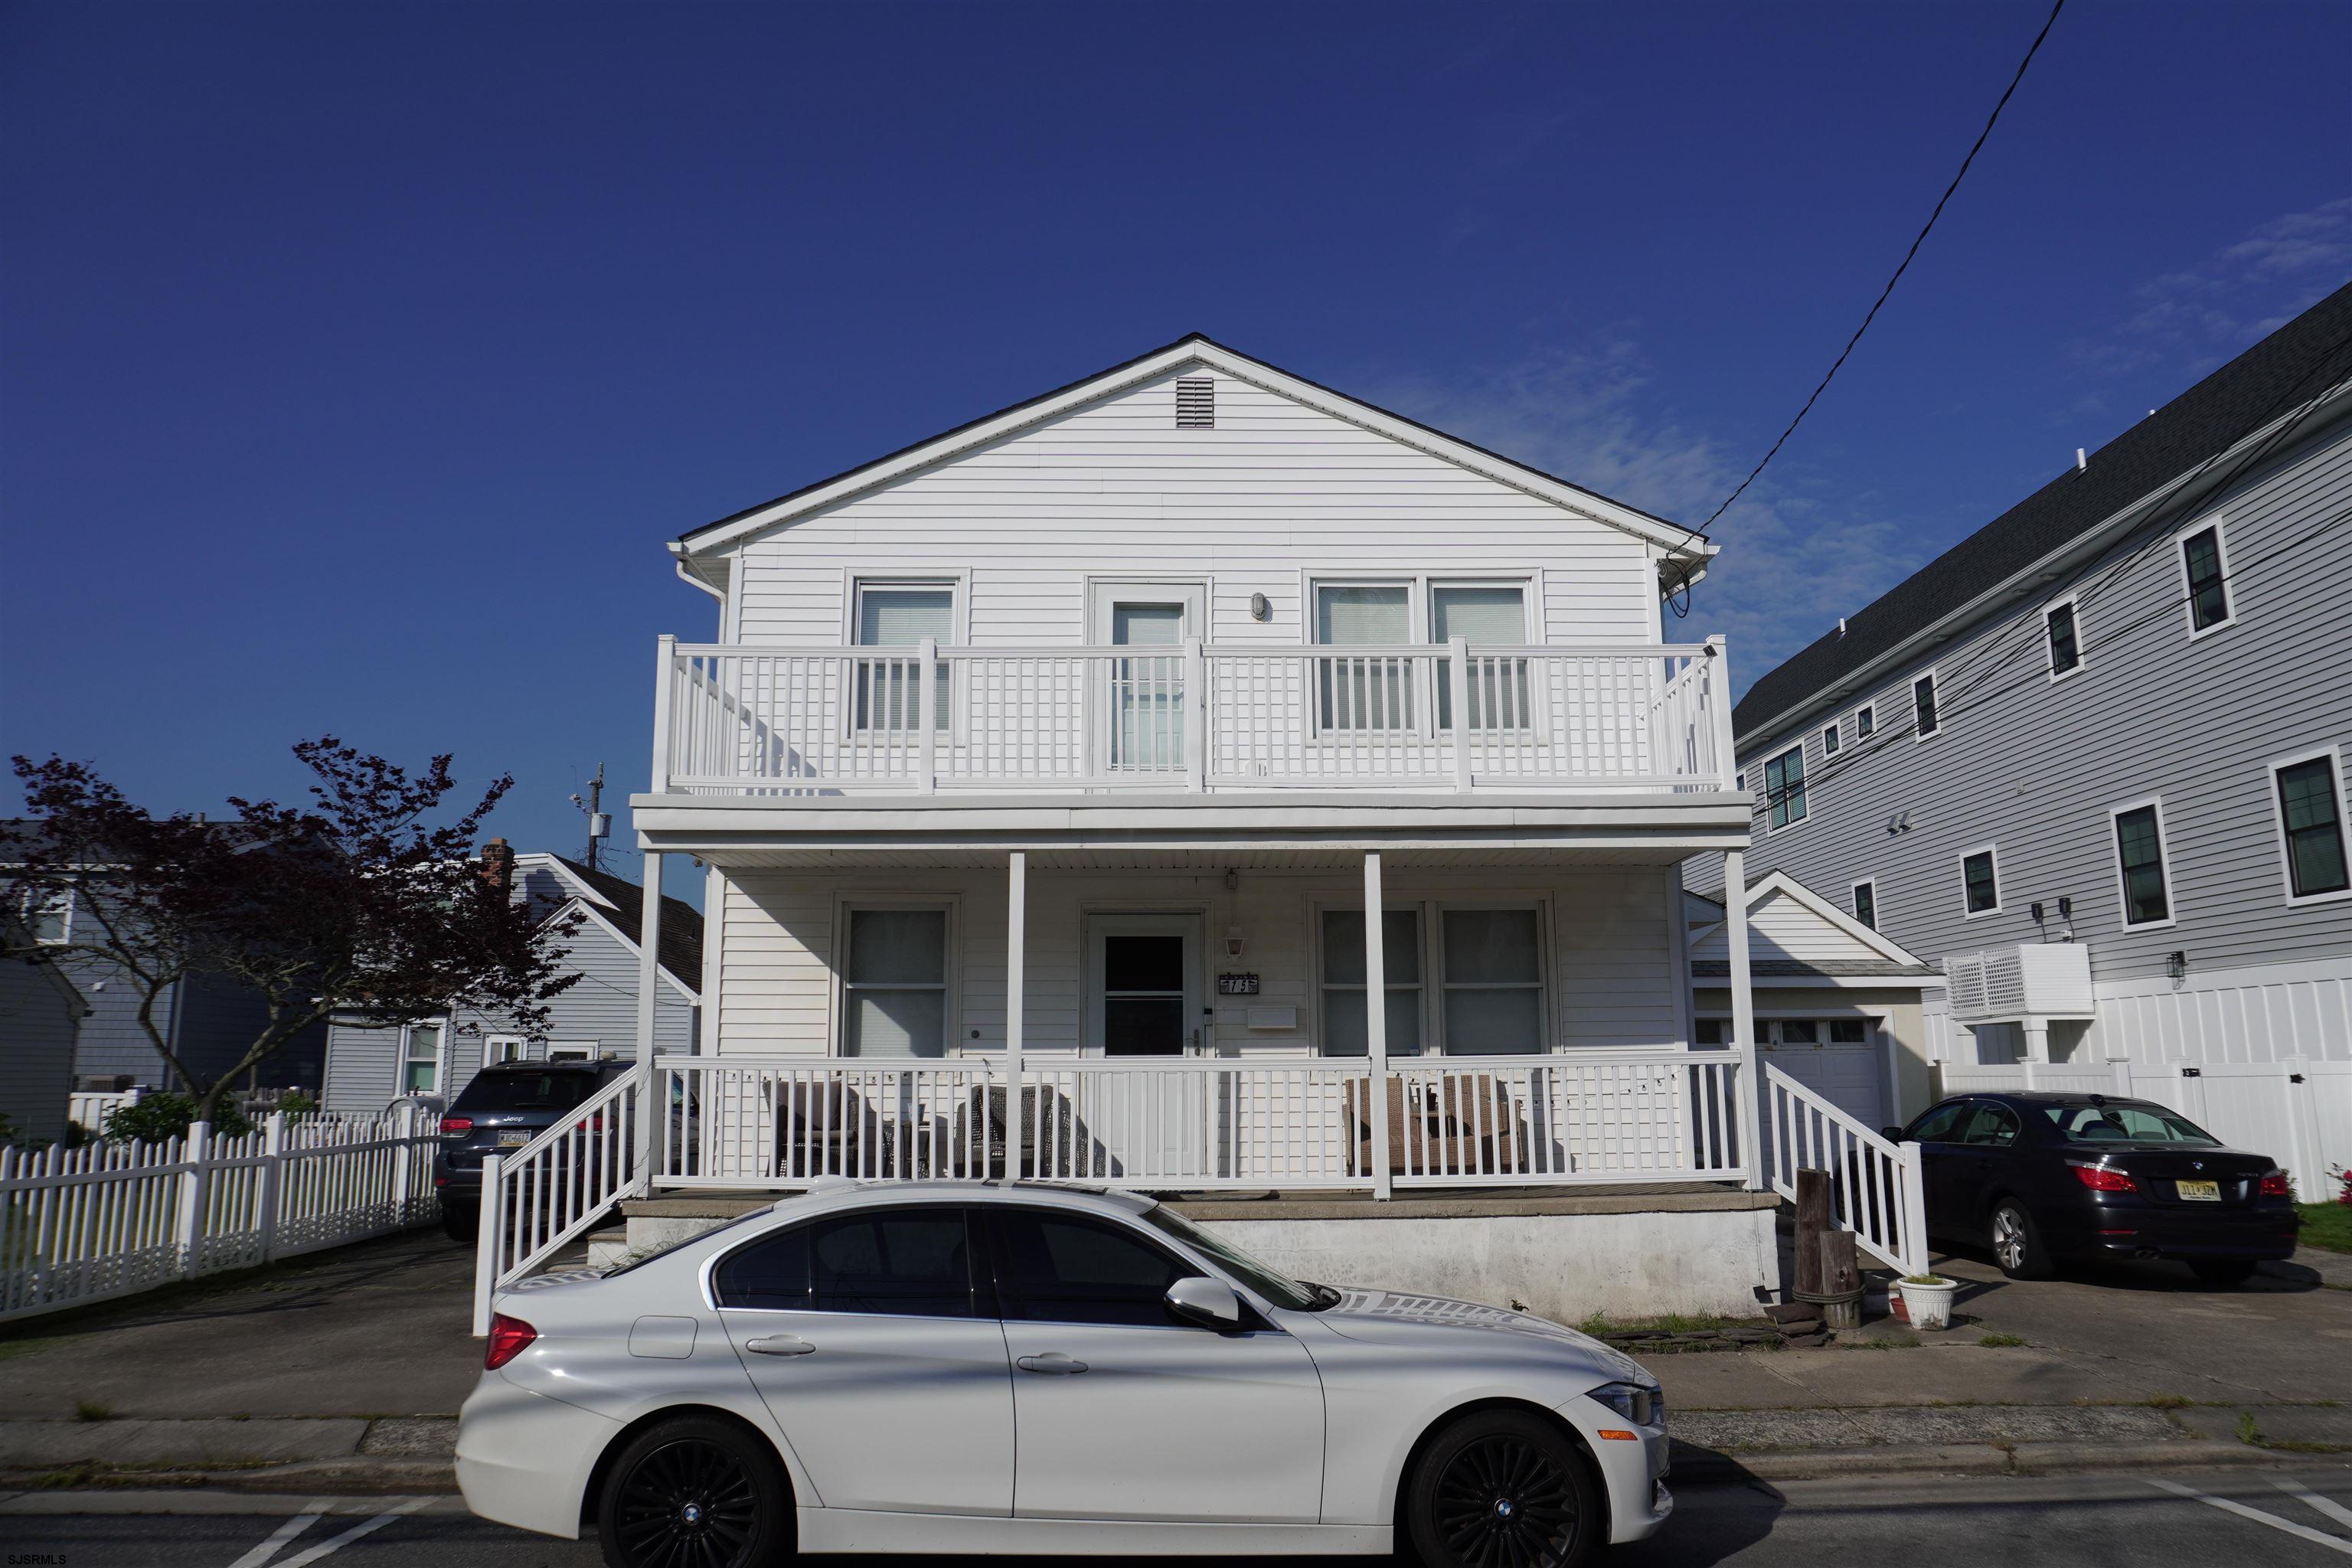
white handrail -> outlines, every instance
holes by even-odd
[[[1831,1180],[1833,1224],[1855,1236],[1857,1246],[1902,1275],[1921,1273],[1928,1268],[1922,1158],[1918,1143],[1892,1142],[1777,1068],[1766,1064],[1765,1152],[1771,1188],[1793,1203],[1799,1169],[1824,1170]]]
[[[486,1155],[481,1186],[474,1325],[476,1336],[488,1334],[493,1292],[524,1276],[601,1219],[618,1200],[645,1191],[646,1173],[638,1162],[637,1120],[652,1112],[650,1064],[639,1064],[569,1110],[510,1155]]]

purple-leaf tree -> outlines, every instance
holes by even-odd
[[[455,788],[446,754],[417,774],[325,736],[292,748],[316,778],[303,805],[231,797],[232,816],[209,820],[185,812],[160,817],[131,803],[87,762],[13,760],[29,807],[26,821],[0,830],[0,887],[21,919],[0,922],[0,957],[50,956],[71,967],[78,954],[110,964],[139,996],[138,1023],[207,1120],[235,1080],[328,1016],[390,1026],[464,1009],[498,1014],[528,1037],[544,1033],[550,1001],[577,980],[559,968],[572,923],[541,923],[474,850],[479,826],[513,782],[499,776],[463,815],[446,816],[443,803]],[[177,982],[201,975],[251,988],[266,1005],[265,1017],[243,1055],[208,1079],[174,1055],[157,1006]]]

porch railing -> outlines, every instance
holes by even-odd
[[[1839,1229],[1853,1232],[1858,1247],[1899,1274],[1925,1273],[1929,1267],[1921,1151],[1918,1143],[1892,1142],[1776,1068],[1766,1063],[1762,1135],[1769,1185],[1781,1196],[1794,1202],[1798,1170],[1822,1170],[1830,1175],[1833,1222]]]
[[[1722,643],[1473,647],[1465,643],[1388,648],[1186,643],[1177,647],[778,647],[681,644],[662,639],[654,787],[658,792],[792,795],[957,790],[1122,789],[1223,791],[1303,788],[1706,791],[1729,787],[1728,681]]]

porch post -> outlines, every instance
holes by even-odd
[[[1734,1033],[1743,1090],[1738,1098],[1738,1132],[1749,1190],[1763,1190],[1766,1174],[1760,1141],[1759,1109],[1765,1094],[1758,1064],[1745,892],[1744,851],[1727,850],[1724,861],[1725,898]]]
[[[1008,1179],[1019,1179],[1024,1119],[1023,1101],[1025,954],[1025,851],[1017,849],[1009,852],[1004,1063],[1007,1094],[1007,1136],[1006,1166]],[[983,1143],[986,1136],[984,1113],[982,1119]]]
[[[1380,850],[1366,850],[1364,861],[1367,1051],[1370,1074],[1369,1113],[1370,1132],[1373,1196],[1385,1201],[1391,1196],[1391,1151],[1388,1137],[1388,1067],[1385,1026],[1385,980],[1382,879]]]
[[[655,1033],[659,979],[658,964],[664,858],[662,852],[649,850],[644,855],[643,901],[640,928],[635,1052],[638,1064],[650,1064],[655,1053]]]

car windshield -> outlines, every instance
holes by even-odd
[[[2173,1143],[2218,1146],[2221,1142],[2176,1113],[2152,1106],[2123,1104],[2047,1105],[2043,1111],[2067,1141],[2080,1142]]]
[[[483,1072],[473,1079],[452,1109],[458,1113],[567,1110],[582,1102],[597,1086],[596,1074],[579,1071]]]
[[[1318,1310],[1339,1300],[1339,1293],[1328,1286],[1313,1285],[1292,1279],[1231,1245],[1202,1231],[1162,1205],[1155,1205],[1141,1216],[1149,1225],[1216,1261],[1225,1269],[1277,1305],[1296,1310]]]

